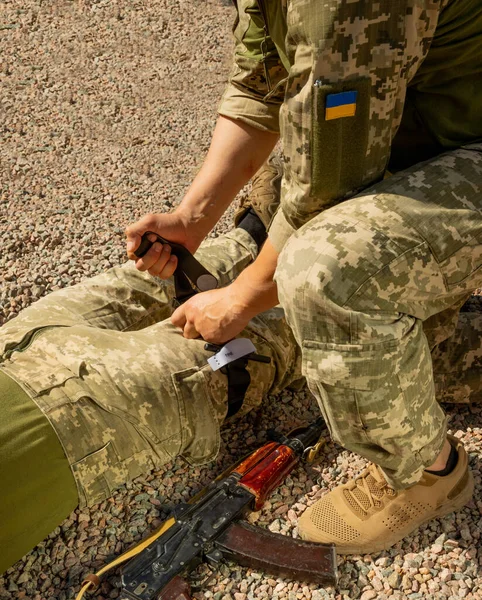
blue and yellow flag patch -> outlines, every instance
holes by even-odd
[[[343,117],[351,117],[355,116],[356,106],[357,91],[348,91],[343,93],[329,94],[326,96],[325,113],[325,120],[331,120]]]

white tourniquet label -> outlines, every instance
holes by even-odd
[[[220,351],[208,359],[208,362],[214,372],[215,371],[232,362],[237,359],[257,351],[254,345],[249,338],[238,338],[231,341],[224,345]]]

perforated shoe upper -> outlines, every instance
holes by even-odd
[[[467,455],[460,441],[450,437],[452,443],[458,451],[458,462],[453,472],[446,476],[442,477],[424,471],[421,480],[415,485],[403,490],[393,490],[386,481],[380,468],[372,464],[358,477],[336,488],[321,498],[302,515],[299,521],[299,531],[302,538],[311,541],[336,544],[338,553],[369,553],[388,548],[413,531],[421,524],[434,518],[442,516],[462,507],[471,499],[473,491],[473,479],[468,467]]]

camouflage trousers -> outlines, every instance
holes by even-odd
[[[380,465],[392,487],[402,488],[417,482],[423,469],[432,464],[443,446],[446,434],[446,417],[436,398],[436,386],[442,392],[438,399],[455,400],[470,394],[467,388],[480,389],[481,348],[468,353],[468,340],[472,338],[473,348],[481,345],[482,321],[477,316],[472,323],[462,314],[461,318],[468,327],[467,341],[459,339],[459,346],[445,342],[455,331],[460,307],[475,288],[482,286],[482,145],[475,144],[448,153],[399,173],[314,217],[289,239],[280,256],[276,276],[280,298],[287,320],[302,351],[302,370],[328,424],[332,437],[342,445]],[[448,390],[450,374],[462,355],[465,368],[470,372],[466,380]]]
[[[395,176],[316,217],[290,240],[280,258],[277,279],[284,311],[278,307],[254,318],[242,334],[253,341],[259,353],[271,356],[272,364],[248,363],[251,380],[240,415],[259,405],[266,394],[274,394],[305,375],[336,441],[382,465],[395,485],[407,485],[435,457],[445,436],[445,416],[436,401],[465,402],[480,400],[482,389],[479,367],[482,357],[482,314],[469,311],[458,314],[459,305],[480,283],[480,214],[476,203],[480,198],[482,158],[475,148],[455,152]],[[223,373],[213,372],[206,362],[208,355],[201,340],[187,340],[169,323],[174,285],[141,273],[129,264],[43,298],[0,328],[0,369],[20,384],[46,415],[60,439],[76,481],[80,505],[98,503],[125,482],[182,454],[191,463],[209,462],[218,452],[221,425],[227,412],[227,382]],[[203,244],[196,256],[225,286],[257,256],[257,246],[247,232],[239,229]]]
[[[46,415],[61,441],[76,482],[80,506],[94,504],[110,496],[116,488],[140,474],[161,466],[179,454],[194,464],[208,462],[216,456],[220,442],[220,426],[227,413],[227,378],[219,371],[213,372],[206,359],[213,354],[205,350],[203,340],[188,340],[168,321],[173,309],[174,285],[169,281],[163,281],[136,270],[132,264],[126,264],[72,287],[57,291],[38,301],[0,328],[0,369],[17,382]],[[301,376],[301,353],[279,307],[254,319],[242,335],[251,339],[260,353],[272,358],[271,364],[248,362],[251,383],[238,416],[259,405],[267,393],[276,393]],[[257,246],[247,231],[236,229],[222,237],[205,242],[197,254],[198,259],[226,285],[256,257]]]

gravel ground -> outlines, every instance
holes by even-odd
[[[225,81],[231,47],[230,28],[234,10],[228,2],[209,0],[195,5],[185,0],[129,1],[89,0],[41,2],[3,0],[0,24],[1,123],[2,141],[0,148],[1,189],[0,324],[49,291],[73,284],[124,260],[123,227],[149,211],[168,211],[177,203],[198,168],[208,146],[215,119],[216,105]],[[173,505],[192,496],[238,457],[266,440],[266,429],[276,426],[285,432],[313,413],[313,397],[305,390],[270,398],[258,413],[249,415],[224,432],[225,444],[216,463],[195,469],[178,460],[121,488],[115,496],[89,510],[76,511],[45,540],[0,578],[0,599],[74,599],[82,575],[99,567],[158,525]],[[218,600],[359,598],[363,600],[391,598],[482,599],[480,532],[482,524],[482,406],[449,408],[451,430],[467,444],[476,483],[476,499],[457,515],[435,520],[389,551],[375,556],[358,556],[340,560],[340,585],[336,590],[277,579],[233,565],[224,565],[214,572],[203,566],[193,575],[194,597]],[[283,534],[297,536],[297,519],[306,506],[362,468],[365,462],[331,443],[326,434],[327,446],[320,464],[295,471],[251,520]],[[106,581],[93,599],[117,598],[118,590]],[[231,215],[227,214],[213,235],[229,228]]]

